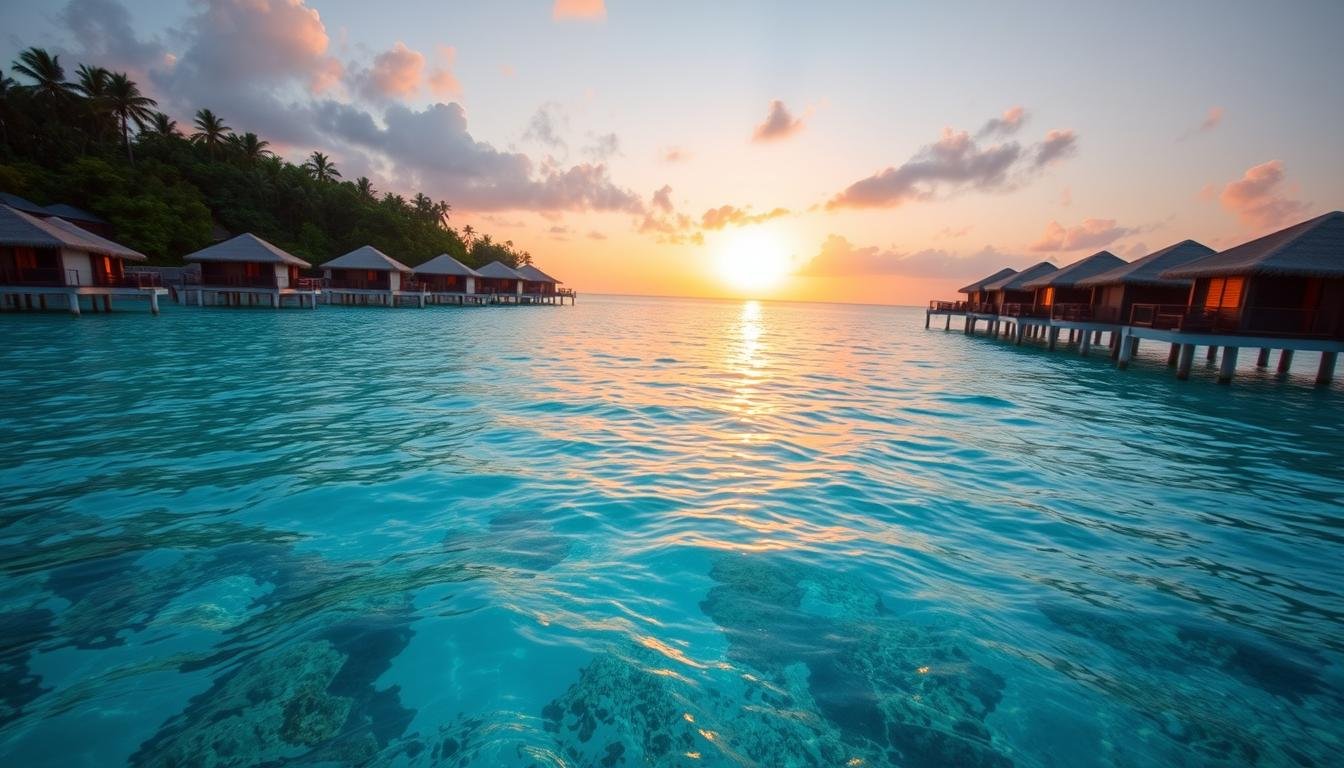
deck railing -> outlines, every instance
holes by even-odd
[[[297,290],[314,291],[320,291],[325,287],[326,283],[325,278],[317,277],[299,277],[296,281],[294,286]]]
[[[963,301],[931,300],[929,303],[929,310],[934,311],[949,311],[958,312],[966,310],[967,303]]]
[[[1040,317],[1044,318],[1050,316],[1048,308],[1036,308],[1032,304],[1022,303],[1005,303],[1001,309],[1000,314],[1014,317]]]
[[[1249,335],[1287,336],[1329,338],[1344,338],[1344,325],[1337,313],[1326,313],[1310,309],[1275,307],[1219,308],[1193,308],[1183,305],[1136,304],[1131,308],[1130,325],[1197,333],[1233,333]]]
[[[331,278],[327,280],[327,287],[335,289],[370,290],[376,290],[385,291],[390,290],[390,283],[386,280],[379,281],[377,280],[371,281],[360,278]]]
[[[163,287],[161,277],[158,273],[140,272],[128,272],[123,275],[113,275],[101,274],[95,275],[94,285],[102,287],[149,288]]]
[[[188,273],[183,275],[184,285],[194,286],[198,285],[232,287],[273,288],[277,287],[275,275],[201,275]]]
[[[11,285],[54,286],[66,285],[61,268],[21,268],[0,270],[0,284]]]

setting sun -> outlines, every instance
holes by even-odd
[[[729,235],[717,250],[717,267],[720,277],[732,288],[747,292],[757,292],[774,287],[787,275],[792,266],[791,256],[783,238],[776,232],[764,227],[750,227]]]

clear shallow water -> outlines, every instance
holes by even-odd
[[[1156,348],[1124,374],[1102,361],[923,328],[921,310],[589,297],[572,308],[272,311],[168,309],[163,316],[4,316],[0,345],[0,745],[8,765],[817,765],[996,766],[1338,765],[1344,750],[1344,413],[1338,393],[1276,383],[1249,370],[1231,387],[1173,380]]]

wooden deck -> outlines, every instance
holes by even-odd
[[[0,285],[0,311],[29,311],[64,310],[75,316],[81,316],[83,300],[87,297],[89,301],[89,310],[95,313],[112,311],[114,298],[147,301],[152,314],[159,314],[159,297],[168,295],[168,289],[158,286],[82,286]]]
[[[1319,352],[1321,356],[1315,382],[1318,387],[1329,386],[1333,381],[1338,355],[1344,351],[1344,339],[1300,335],[1239,333],[1230,331],[1188,330],[1122,323],[1064,319],[1047,316],[1001,314],[959,302],[934,301],[926,310],[925,329],[929,328],[933,317],[945,317],[944,330],[950,331],[952,317],[963,317],[963,333],[973,336],[980,327],[988,338],[1009,338],[1017,346],[1028,340],[1040,340],[1053,352],[1061,343],[1086,356],[1104,343],[1117,368],[1126,369],[1137,353],[1141,339],[1170,344],[1166,364],[1176,370],[1177,379],[1189,379],[1196,347],[1206,347],[1206,361],[1216,361],[1221,351],[1217,379],[1219,383],[1231,383],[1235,372],[1240,349],[1246,347],[1258,349],[1256,368],[1268,368],[1272,350],[1280,350],[1275,374],[1283,379],[1290,372],[1295,351]]]

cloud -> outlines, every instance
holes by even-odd
[[[720,230],[727,226],[745,226],[762,222],[788,215],[790,211],[784,208],[776,208],[760,214],[750,214],[750,207],[740,208],[730,205],[724,205],[717,208],[713,208],[705,211],[701,218],[701,225],[703,229]]]
[[[694,230],[694,222],[683,213],[660,215],[653,213],[648,213],[644,217],[638,229],[641,234],[652,234],[657,242],[667,244],[690,244],[701,245],[704,241],[702,233]]]
[[[439,45],[435,47],[441,64],[430,72],[427,79],[429,89],[433,95],[440,98],[451,97],[460,97],[462,92],[461,84],[451,69],[456,60],[456,50],[453,46]]]
[[[759,143],[777,141],[787,138],[801,131],[803,127],[803,120],[790,114],[783,102],[779,100],[774,100],[770,102],[768,114],[764,122],[757,126],[753,131],[752,140]]]
[[[1213,131],[1221,122],[1224,116],[1224,108],[1217,106],[1212,106],[1208,111],[1205,118],[1197,127],[1187,131],[1177,138],[1182,141],[1195,135],[1208,133]]]
[[[138,40],[128,9],[113,0],[72,0],[59,12],[58,19],[72,34],[80,49],[80,55],[96,61],[102,66],[110,69],[129,72],[134,79],[144,82],[148,81],[151,70],[171,68],[174,62],[166,47],[158,40]]]
[[[608,239],[606,234],[596,230],[592,230],[587,233],[587,238],[594,240],[604,240]]]
[[[665,185],[653,193],[652,200],[652,205],[653,209],[667,213],[673,212],[673,204],[671,198],[672,189],[670,185]]]
[[[1067,228],[1056,221],[1051,221],[1040,238],[1030,246],[1030,250],[1037,252],[1055,252],[1097,248],[1101,248],[1121,238],[1138,232],[1138,228],[1120,227],[1114,219],[1099,219],[1087,218],[1079,225]]]
[[[965,225],[960,227],[944,227],[935,234],[935,239],[953,239],[962,237],[970,233],[973,229],[973,225]]]
[[[876,246],[858,247],[842,236],[831,233],[824,242],[816,255],[797,272],[803,276],[844,277],[894,275],[923,278],[966,278],[979,277],[1009,265],[1023,263],[1023,257],[1002,253],[990,245],[970,254],[963,255],[938,249],[928,249],[910,253],[882,249]]]
[[[602,162],[620,154],[620,145],[619,138],[614,132],[591,137],[593,142],[582,149],[583,153],[593,160]]]
[[[1024,108],[1020,106],[1014,106],[1004,111],[1001,117],[990,118],[976,134],[976,138],[1003,137],[1015,134],[1025,121],[1027,114]]]
[[[358,147],[379,152],[391,163],[398,177],[405,183],[451,201],[465,210],[532,210],[539,211],[592,210],[643,213],[644,205],[636,194],[611,182],[605,164],[584,163],[565,168],[550,163],[537,167],[525,154],[500,151],[488,143],[475,140],[468,131],[465,110],[458,104],[436,103],[418,111],[396,103],[385,108],[382,127],[378,125],[370,114],[350,105],[327,100],[311,112],[316,126]]]
[[[555,0],[553,5],[552,16],[554,20],[576,19],[581,20],[605,20],[606,12],[604,0]]]
[[[399,40],[392,48],[375,56],[371,68],[357,77],[358,85],[363,95],[370,99],[378,101],[412,96],[421,88],[426,62],[424,55],[408,47]]]
[[[662,161],[669,163],[676,163],[685,161],[690,159],[690,153],[684,149],[678,146],[670,146],[660,150],[659,156]]]
[[[568,120],[560,104],[553,102],[548,102],[541,105],[530,120],[527,129],[523,135],[523,140],[531,140],[550,148],[560,150],[566,149],[566,143],[559,133],[567,127]]]
[[[945,127],[938,141],[920,148],[909,160],[897,167],[889,167],[854,183],[827,201],[825,209],[896,207],[908,202],[933,199],[941,193],[951,195],[966,190],[1004,191],[1026,181],[1054,162],[1070,156],[1076,151],[1077,135],[1073,130],[1050,130],[1042,142],[1025,149],[1015,140],[983,147],[967,132]],[[1002,132],[1006,120],[1011,117],[1019,124],[1025,117],[1014,109],[1005,113],[1004,117],[991,119],[981,131]]]
[[[1033,164],[1039,168],[1076,154],[1077,146],[1077,136],[1073,130],[1052,130],[1047,133],[1045,140],[1035,148]]]
[[[862,208],[897,206],[909,201],[932,198],[940,189],[949,188],[952,192],[962,188],[988,189],[1005,186],[1010,168],[1022,157],[1021,147],[1015,143],[995,145],[982,150],[967,133],[944,129],[942,136],[936,143],[921,148],[914,156],[899,167],[889,167],[872,176],[854,183],[830,200],[826,206],[829,210],[844,207]]]
[[[1243,225],[1255,229],[1268,229],[1289,223],[1293,219],[1303,217],[1311,208],[1312,204],[1287,198],[1281,191],[1286,176],[1281,160],[1271,160],[1247,169],[1241,179],[1226,184],[1218,198],[1223,207],[1237,216]]]

